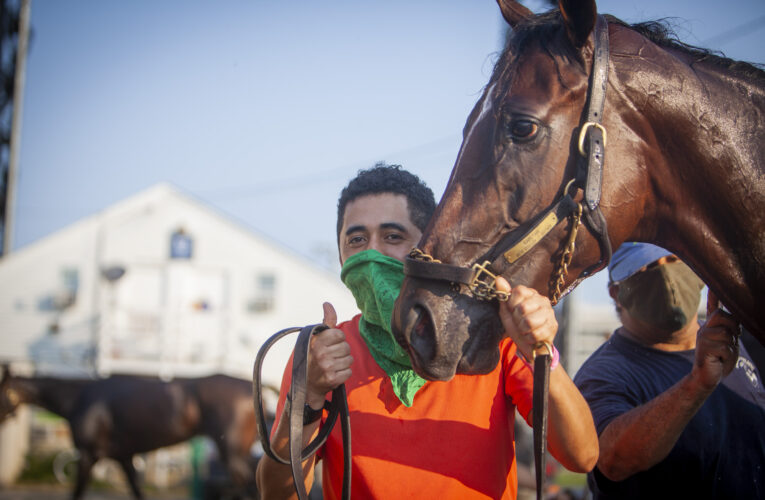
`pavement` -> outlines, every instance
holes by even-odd
[[[35,485],[12,485],[14,486],[0,488],[0,500],[69,500],[71,497],[71,492],[69,488],[63,486]],[[122,500],[133,499],[129,493],[125,492],[91,490],[87,490],[81,500]],[[145,500],[189,500],[189,495],[177,492],[167,492],[159,493],[145,492]]]

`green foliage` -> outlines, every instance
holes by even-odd
[[[26,456],[26,462],[18,481],[20,483],[34,483],[55,484],[57,481],[53,472],[53,462],[55,454],[30,454]]]
[[[581,488],[586,488],[586,481],[587,475],[572,472],[561,468],[560,472],[555,477],[553,482],[563,488],[572,488],[576,489]]]

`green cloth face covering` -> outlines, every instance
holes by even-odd
[[[405,406],[411,407],[416,393],[427,381],[414,373],[408,353],[396,342],[391,329],[391,320],[394,303],[398,296],[404,277],[402,262],[370,249],[353,255],[346,260],[341,270],[341,280],[350,289],[362,314],[359,324],[360,333],[376,362],[390,377],[395,394]]]

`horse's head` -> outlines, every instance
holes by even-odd
[[[484,373],[493,369],[499,360],[498,343],[504,334],[498,315],[493,289],[493,274],[503,274],[511,284],[529,285],[555,301],[580,278],[602,268],[610,256],[610,244],[600,207],[601,170],[581,165],[580,157],[589,155],[602,162],[604,136],[600,125],[582,125],[587,121],[601,122],[600,111],[587,103],[603,99],[608,69],[597,55],[606,25],[597,15],[595,2],[560,2],[560,10],[536,17],[515,1],[498,0],[505,19],[515,28],[482,96],[466,122],[462,146],[443,197],[417,249],[407,263],[407,276],[394,312],[394,330],[400,343],[409,350],[415,369],[427,378],[445,380],[457,373]],[[589,89],[594,86],[603,87],[599,96]],[[432,265],[433,258],[447,265]],[[593,60],[601,64],[591,71]],[[577,248],[571,260],[572,242]],[[605,61],[609,59],[606,38]],[[590,72],[601,74],[591,80]]]
[[[21,398],[18,392],[13,386],[13,379],[10,373],[9,367],[6,365],[2,365],[2,373],[0,381],[0,422],[1,422],[14,413],[15,409],[22,403]]]

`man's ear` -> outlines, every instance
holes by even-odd
[[[619,284],[609,283],[608,287],[608,291],[610,296],[614,302],[615,309],[618,316],[621,321],[622,316],[621,315],[623,311],[623,307],[618,299],[619,289]]]

